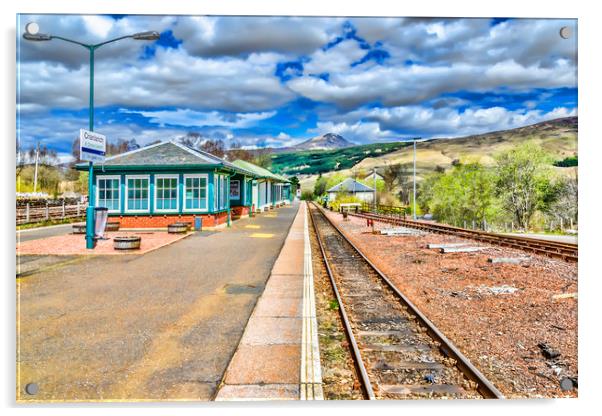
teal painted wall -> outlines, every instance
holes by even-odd
[[[99,203],[96,199],[97,185],[97,178],[100,176],[120,176],[120,213],[111,213],[111,215],[158,215],[181,214],[204,214],[216,212],[214,197],[214,173],[210,171],[202,171],[186,172],[186,174],[208,174],[207,193],[207,211],[184,211],[185,192],[184,173],[175,171],[161,171],[161,174],[178,174],[178,208],[177,212],[155,212],[155,177],[158,173],[150,173],[143,171],[132,171],[128,170],[127,173],[114,172],[114,171],[104,173],[100,172],[94,172],[92,193],[95,199],[95,204]],[[127,195],[126,192],[126,175],[149,175],[149,192],[150,198],[149,211],[136,213],[126,212]],[[227,207],[221,210],[227,209]]]

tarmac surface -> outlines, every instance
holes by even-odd
[[[22,230],[16,231],[16,241],[18,245],[20,241],[23,242],[38,239],[69,234],[72,232],[72,225],[74,225],[70,223],[68,224],[64,224],[52,226],[45,227],[33,228]]]
[[[70,401],[123,400],[134,401],[185,400],[211,400],[238,345],[248,320],[283,244],[299,207],[296,203],[258,216],[234,222],[232,228],[211,232],[200,232],[173,244],[140,256],[80,257],[44,266],[44,259],[27,259],[39,265],[17,281],[18,301],[17,400],[22,401]],[[36,383],[40,390],[34,396],[24,392],[27,383]]]

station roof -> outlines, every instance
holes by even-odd
[[[109,170],[132,169],[151,169],[155,168],[159,169],[198,168],[222,168],[256,177],[253,172],[233,164],[209,153],[189,147],[173,141],[167,141],[144,147],[106,158],[104,163],[94,164],[100,168]],[[84,170],[88,169],[88,163],[81,163],[76,165],[76,169],[80,170]]]
[[[262,167],[256,165],[250,162],[239,159],[231,163],[233,163],[236,166],[243,169],[253,172],[254,175],[259,178],[271,179],[271,180],[279,182],[286,182],[286,183],[290,182],[288,179],[280,175],[272,173],[272,172]]]
[[[343,181],[327,190],[327,192],[374,192],[374,189],[359,182],[351,178],[348,178]]]

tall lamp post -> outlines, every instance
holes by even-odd
[[[60,36],[39,33],[39,26],[34,22],[26,24],[26,30],[22,38],[31,41],[48,41],[57,39],[84,47],[89,51],[90,72],[89,93],[89,130],[93,132],[94,122],[94,54],[95,50],[107,44],[115,42],[124,39],[131,38],[137,40],[144,40],[151,41],[159,39],[160,35],[157,31],[147,31],[119,37],[95,44],[88,44]],[[93,184],[93,162],[89,161],[88,197],[88,206],[86,210],[86,249],[94,249],[94,205]]]
[[[417,218],[416,213],[416,139],[414,139],[413,142],[413,218],[414,222]]]

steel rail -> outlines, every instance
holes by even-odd
[[[368,212],[364,212],[359,215],[368,216],[375,218],[391,220],[395,222],[401,222],[409,224],[413,224],[419,226],[424,226],[438,229],[454,231],[477,235],[484,235],[523,241],[527,243],[539,243],[557,247],[565,248],[574,250],[578,248],[577,244],[571,243],[565,243],[542,239],[511,235],[507,235],[475,230],[466,229],[449,225],[420,221],[409,220],[404,218],[392,216],[385,214],[377,214]],[[356,215],[358,214],[350,213],[352,215]]]
[[[364,218],[371,219],[382,222],[405,226],[412,228],[425,230],[431,232],[454,235],[475,240],[503,246],[525,250],[561,258],[567,261],[578,262],[578,246],[575,244],[557,242],[539,239],[533,239],[525,237],[505,235],[450,226],[446,225],[429,223],[404,219],[402,218],[370,213],[354,213],[350,212],[349,215]]]
[[[341,297],[334,276],[331,266],[326,254],[322,240],[315,223],[312,210],[307,206],[311,220],[326,269],[339,306],[339,310],[345,329],[347,337],[352,347],[352,352],[354,357],[354,361],[359,372],[363,391],[365,396],[370,400],[375,400],[376,398],[366,369],[356,340]]]
[[[323,216],[338,233],[366,262],[387,285],[397,296],[400,300],[408,309],[420,322],[426,329],[429,336],[439,342],[441,352],[445,355],[452,358],[456,361],[456,367],[468,378],[477,384],[477,391],[487,399],[504,399],[503,395],[453,344],[427,317],[423,314],[418,309],[389,279],[344,233],[323,211],[318,205],[314,203]]]

